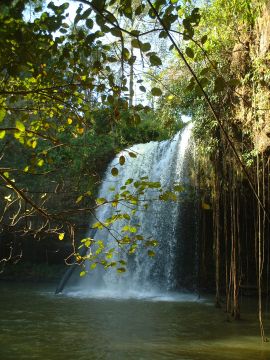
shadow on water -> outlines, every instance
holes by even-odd
[[[99,298],[84,298],[62,295],[54,296],[52,287],[47,289],[31,285],[0,284],[1,288],[0,319],[1,330],[0,345],[0,360],[19,359],[42,359],[47,360],[64,359],[91,360],[102,359],[109,360],[140,359],[144,360],[153,359],[198,360],[206,359],[235,360],[252,359],[270,360],[270,343],[262,344],[259,337],[259,331],[256,316],[251,314],[249,306],[244,314],[244,321],[227,323],[225,314],[220,310],[215,309],[209,301],[184,301],[170,301],[129,299],[123,300]],[[266,325],[266,331],[270,332],[269,321]]]

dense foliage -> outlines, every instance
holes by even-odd
[[[151,22],[144,25],[146,39],[149,32],[160,33],[154,22],[154,14],[150,4],[112,1],[108,3],[97,1],[76,2],[76,10],[71,10],[70,19],[68,13],[71,3],[65,2],[60,3],[23,0],[1,2],[1,61],[0,66],[1,82],[0,97],[1,107],[0,112],[1,166],[0,170],[2,203],[1,208],[2,230],[30,234],[38,238],[52,234],[60,240],[69,237],[75,245],[75,230],[83,226],[81,213],[85,214],[84,223],[89,217],[88,213],[102,204],[95,200],[96,191],[106,165],[116,152],[136,142],[165,139],[182,127],[180,116],[174,121],[157,121],[158,108],[154,99],[162,94],[160,87],[149,80],[149,76],[141,74],[143,67],[147,67],[146,73],[152,68],[160,67],[163,63],[155,50],[136,28],[136,21],[151,18]],[[170,27],[177,19],[179,6],[174,2],[165,6],[164,19],[168,19]],[[149,92],[144,101],[134,98],[135,90],[142,95]],[[4,252],[4,257],[10,258],[13,254]],[[163,30],[161,38],[167,37]],[[126,161],[122,156],[121,165]],[[128,157],[135,155],[127,152]]]

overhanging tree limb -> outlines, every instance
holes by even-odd
[[[159,22],[163,28],[175,49],[186,66],[200,89],[215,119],[218,123],[228,143],[232,150],[235,157],[242,169],[247,178],[248,182],[253,193],[265,215],[269,223],[270,221],[270,216],[262,201],[257,193],[254,185],[249,174],[236,149],[226,130],[221,121],[208,95],[204,89],[192,67],[189,64],[184,55],[175,41],[169,30],[156,9],[150,0],[147,0],[147,2],[153,11]]]
[[[50,215],[48,214],[42,209],[38,206],[28,197],[24,194],[24,192],[19,189],[4,173],[0,172],[0,176],[4,181],[6,183],[10,186],[9,187],[13,189],[13,191],[17,193],[19,197],[21,197],[25,202],[30,204],[34,209],[44,217],[47,219],[50,218]]]

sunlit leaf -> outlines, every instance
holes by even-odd
[[[62,240],[64,239],[65,233],[60,233],[58,236],[59,240],[63,241]]]
[[[108,201],[104,198],[97,198],[96,200],[96,204],[99,205],[101,205],[107,202]]]
[[[84,128],[82,127],[78,127],[77,129],[77,133],[81,135],[84,133]]]
[[[78,203],[82,201],[83,197],[83,195],[81,195],[76,199],[76,203]]]
[[[93,270],[97,267],[97,263],[93,263],[90,265],[90,269]]]
[[[25,127],[23,123],[21,121],[17,120],[16,123],[16,127],[19,131],[24,132],[25,131]]]
[[[202,209],[206,210],[210,210],[211,208],[211,206],[203,201],[202,202]]]
[[[3,108],[1,108],[0,111],[0,124],[4,119],[6,114],[6,110]]]

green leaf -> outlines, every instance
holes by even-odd
[[[80,273],[80,277],[84,277],[86,275],[86,271],[81,271]]]
[[[132,20],[133,10],[132,12],[131,1],[129,6],[128,2],[126,2],[125,6],[123,8],[123,13],[128,19]]]
[[[111,173],[113,176],[117,176],[119,172],[117,168],[116,169],[115,167],[111,169]]]
[[[119,162],[121,166],[125,164],[125,157],[124,156],[120,156],[119,161]]]
[[[99,222],[97,222],[93,224],[92,227],[94,229],[95,229],[98,228],[96,229],[102,230],[103,228],[103,224]]]
[[[121,265],[126,266],[127,264],[127,262],[123,260],[120,260],[118,261]]]
[[[5,137],[6,133],[6,131],[4,130],[0,130],[0,139],[3,139]]]
[[[210,67],[206,67],[202,69],[200,73],[201,76],[203,76],[209,73],[210,69],[211,71]]]
[[[179,192],[183,192],[184,191],[184,187],[181,185],[175,185],[174,187],[174,191]]]
[[[135,15],[137,16],[141,14],[142,13],[144,8],[145,8],[145,7],[144,3],[143,5],[138,6],[135,11]]]
[[[151,94],[154,96],[161,96],[162,94],[162,92],[160,88],[155,87],[151,89]]]
[[[126,48],[124,48],[123,51],[123,56],[124,60],[127,60],[125,61],[129,60],[130,56],[130,53],[128,49]]]
[[[92,8],[91,10],[90,8],[86,10],[80,17],[80,19],[87,19],[90,14],[91,14],[92,10]]]
[[[201,43],[204,44],[207,40],[208,39],[207,35],[204,35],[201,39]]]
[[[60,233],[58,236],[59,240],[62,241],[64,239],[65,233]]]
[[[117,272],[122,273],[126,272],[126,268],[122,267],[118,268],[117,267]]]
[[[124,231],[129,231],[130,227],[129,225],[124,225],[126,226],[123,226],[121,231],[126,232]]]
[[[91,270],[94,270],[96,268],[97,264],[98,263],[92,263],[90,267]]]
[[[106,256],[107,259],[112,259],[113,255],[112,253],[107,253]]]
[[[4,119],[6,114],[6,110],[3,108],[1,108],[0,111],[0,124]]]
[[[149,257],[154,257],[155,256],[155,252],[152,250],[148,250],[147,254],[148,254]]]
[[[76,199],[76,203],[82,202],[80,201],[83,199],[83,195],[81,195]]]
[[[140,40],[136,39],[132,39],[131,43],[132,47],[136,48],[140,48],[141,49],[143,45],[143,44]]]
[[[146,92],[146,88],[145,87],[141,85],[139,88],[142,92]]]
[[[41,167],[44,165],[44,160],[43,159],[39,159],[37,162],[37,164],[40,168]]]
[[[90,238],[84,238],[86,239],[82,239],[81,242],[83,244],[87,247],[89,248],[92,243],[92,239]]]
[[[215,84],[214,89],[215,92],[219,92],[223,91],[226,86],[226,82],[223,77],[219,76],[221,77],[217,77],[215,80]]]
[[[150,51],[151,49],[151,44],[149,43],[143,43],[141,47],[141,50],[144,52]]]
[[[96,204],[99,205],[101,205],[107,202],[108,201],[104,198],[97,198],[96,200]]]
[[[199,81],[202,87],[205,87],[209,82],[209,80],[205,77],[201,78],[200,77]]]
[[[190,58],[194,58],[194,52],[191,48],[187,47],[185,51],[186,55]]]
[[[162,65],[162,61],[161,60],[157,55],[153,54],[150,56],[150,62],[152,66],[157,66]]]
[[[91,19],[87,19],[85,23],[88,29],[92,29],[94,24],[93,20]]]
[[[16,127],[19,131],[24,132],[25,131],[25,127],[23,123],[21,121],[17,120],[16,123]]]
[[[110,30],[112,35],[116,37],[120,37],[121,38],[122,37],[122,33],[120,29],[118,28],[113,28]]]
[[[159,245],[158,244],[157,240],[149,240],[145,242],[145,246],[147,247],[151,246],[155,247]]]
[[[211,208],[211,206],[203,201],[202,202],[202,209],[206,210],[210,210]]]
[[[31,144],[31,146],[34,150],[35,149],[37,145],[37,141],[35,140],[33,140]]]
[[[138,156],[134,153],[132,152],[130,152],[128,153],[130,157],[135,158]]]
[[[159,38],[167,38],[168,35],[166,31],[164,30],[162,30],[159,35]]]

